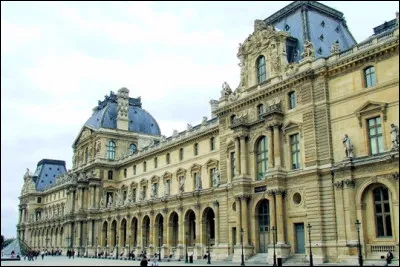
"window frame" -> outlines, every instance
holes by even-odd
[[[133,175],[136,175],[136,165],[137,164],[133,165]]]
[[[262,180],[262,179],[267,171],[268,171],[269,163],[269,144],[268,136],[264,135],[265,136],[260,137],[256,144],[256,174],[257,172],[256,180],[258,181]],[[265,166],[264,164],[265,169],[265,173],[264,171],[261,178],[260,173],[260,167],[262,167],[263,166],[259,164],[263,164],[264,162]],[[264,147],[266,149],[260,152],[260,144],[264,139]],[[260,159],[260,156],[262,155],[265,157]]]
[[[143,163],[143,172],[146,172],[147,170],[147,163],[145,160]]]
[[[367,138],[368,142],[369,155],[377,155],[381,153],[385,152],[384,142],[383,129],[382,119],[381,116],[374,116],[376,117],[367,118],[366,121]],[[370,139],[374,139],[376,149],[377,153],[373,153],[372,148],[372,140]],[[371,136],[371,130],[375,128],[375,135]],[[374,120],[374,125],[370,127],[370,121],[371,121]],[[377,119],[379,118],[380,120],[380,124],[377,124]],[[379,143],[379,137],[381,137],[381,146]],[[379,134],[378,128],[380,128],[380,132]]]
[[[109,180],[113,180],[113,170],[108,170],[107,180],[108,179]]]
[[[179,158],[181,162],[184,158],[184,148],[183,147],[179,149]]]
[[[195,143],[194,146],[194,156],[198,156],[199,154],[198,147],[198,143]]]
[[[236,158],[235,151],[231,151],[229,155],[230,155],[230,164],[231,178],[233,179],[236,175]]]
[[[291,170],[297,170],[301,169],[301,150],[300,135],[299,133],[295,133],[290,135],[289,136],[290,156],[291,168]],[[294,167],[293,156],[295,154],[297,159],[296,166],[297,167]],[[296,145],[296,150],[293,150],[293,145]],[[293,143],[293,138],[296,137],[296,141],[295,139]]]
[[[292,91],[288,93],[288,102],[289,102],[288,104],[289,110],[295,109],[296,107],[296,103],[297,105],[296,101],[297,97],[296,95],[296,91]]]
[[[107,159],[110,160],[115,160],[116,152],[116,145],[115,141],[111,140],[109,140],[107,147]]]
[[[214,151],[215,149],[215,137],[211,137],[210,140],[210,151]]]
[[[257,104],[257,115],[258,119],[262,119],[262,115],[264,114],[265,110],[264,111],[264,106],[263,104],[259,104],[258,106]]]
[[[256,67],[257,83],[261,83],[267,80],[266,62],[266,59],[264,55],[261,55],[257,58],[256,63]]]
[[[133,143],[131,143],[129,147],[129,150],[130,154],[135,154],[137,150],[137,146]],[[134,149],[131,148],[135,147],[134,148]]]
[[[393,236],[393,229],[392,218],[390,201],[391,203],[390,197],[390,193],[389,189],[385,186],[378,186],[372,190],[372,194],[374,211],[375,224],[376,238],[392,238]],[[378,222],[378,216],[381,217],[383,230],[383,235],[379,235]],[[386,217],[389,216],[390,229],[391,235],[388,235],[388,227]],[[375,190],[379,190],[380,199],[377,201],[375,197]],[[388,200],[384,200],[383,195],[383,190],[387,191]],[[379,214],[376,209],[376,205],[380,205],[381,207],[381,211]],[[385,211],[385,204],[388,204],[389,211]]]
[[[158,168],[158,157],[155,157],[154,160],[154,167],[155,169]]]
[[[166,164],[170,164],[170,153],[167,153],[166,156]]]
[[[369,65],[363,69],[364,83],[364,87],[366,88],[370,88],[376,86],[377,82],[376,75],[376,69],[374,65]],[[369,73],[367,72],[370,71]],[[372,68],[372,72],[371,70]]]

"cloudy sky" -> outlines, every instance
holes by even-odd
[[[142,97],[143,108],[150,112],[157,120],[164,135],[171,136],[173,129],[184,130],[187,122],[193,125],[200,123],[203,116],[210,116],[209,99],[218,99],[222,82],[227,81],[233,89],[238,85],[240,72],[236,56],[238,45],[252,32],[254,20],[265,18],[287,5],[291,1],[267,2],[43,2],[2,2],[1,7],[1,234],[10,237],[16,236],[16,226],[18,215],[18,200],[26,168],[35,170],[37,162],[44,158],[65,160],[69,170],[72,159],[72,143],[83,125],[90,116],[92,108],[111,91],[115,92],[122,87],[130,89],[130,97]],[[373,27],[395,18],[395,12],[399,10],[399,2],[358,2],[320,1],[344,13],[349,28],[358,43],[373,34]]]

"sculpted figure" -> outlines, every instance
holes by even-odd
[[[184,177],[182,176],[180,176],[179,181],[179,188],[180,192],[184,192]]]
[[[301,56],[303,57],[301,58],[305,58],[309,57],[314,58],[315,56],[314,48],[312,42],[308,41],[305,41],[304,44],[304,48],[303,52]]]
[[[187,130],[188,132],[192,130],[193,128],[193,126],[192,125],[188,123],[187,126]]]
[[[102,196],[100,200],[100,207],[103,208],[105,207],[105,202],[103,196]]]
[[[345,152],[345,157],[348,158],[352,158],[353,156],[353,145],[351,140],[348,136],[346,133],[343,139],[343,143]]]
[[[221,97],[228,96],[233,93],[232,92],[232,91],[228,83],[226,81],[222,84]]]
[[[214,187],[218,187],[220,184],[220,173],[218,169],[216,168],[213,174],[213,185]]]
[[[203,116],[202,125],[208,124],[207,123],[208,119],[207,116]]]
[[[331,54],[335,54],[340,52],[340,46],[338,42],[333,42],[335,43],[332,43],[330,51]]]
[[[196,173],[195,179],[196,183],[196,189],[198,190],[202,189],[202,183],[200,173]]]
[[[153,182],[151,190],[151,197],[156,197],[157,195],[157,191],[156,186]]]
[[[142,187],[141,194],[141,200],[144,200],[145,198],[145,192],[144,187]]]
[[[107,207],[110,208],[111,208],[113,202],[112,197],[110,194],[109,196],[107,204]]]
[[[399,146],[399,131],[398,126],[397,126],[392,123],[391,125],[391,129],[390,134],[391,132],[392,149],[398,148]]]

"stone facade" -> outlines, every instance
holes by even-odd
[[[301,253],[308,257],[310,240],[315,263],[330,262],[357,262],[358,236],[355,221],[361,221],[360,237],[365,258],[378,258],[390,249],[398,256],[399,230],[399,148],[392,141],[394,135],[391,125],[399,126],[399,34],[398,25],[391,31],[375,36],[345,51],[334,50],[330,57],[314,59],[310,52],[299,62],[289,64],[286,58],[285,47],[289,33],[277,30],[256,19],[253,33],[240,45],[238,54],[241,70],[241,82],[234,91],[225,82],[219,100],[212,100],[212,120],[203,119],[203,123],[169,137],[141,134],[127,131],[127,111],[129,89],[118,91],[118,106],[117,129],[95,129],[84,126],[74,143],[73,169],[56,178],[54,185],[42,191],[36,191],[29,172],[24,175],[25,183],[20,196],[18,234],[32,248],[74,248],[81,254],[93,255],[102,251],[108,255],[118,249],[119,253],[135,250],[136,256],[143,250],[150,254],[160,251],[163,257],[184,258],[187,248],[189,255],[199,258],[204,255],[210,245],[212,258],[240,261],[242,239],[246,259],[258,253],[266,253],[265,262],[272,263],[274,239],[276,255],[285,259]],[[257,63],[261,55],[265,58],[266,79],[260,81]],[[380,119],[379,126],[377,139],[372,138],[370,123],[375,118]],[[351,141],[352,157],[345,155],[343,138],[346,133]],[[116,142],[115,158],[109,159],[109,140]],[[374,68],[375,83],[371,83],[365,72],[370,67]],[[138,149],[135,153],[129,153],[130,144],[135,144]],[[383,211],[379,214],[377,204],[380,196]],[[309,235],[307,225],[313,226]]]

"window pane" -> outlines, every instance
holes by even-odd
[[[376,129],[375,128],[371,128],[370,127],[369,132],[370,137],[372,137],[376,135]]]
[[[383,137],[381,136],[378,137],[378,141],[379,153],[380,153],[384,152],[383,147]]]
[[[386,215],[385,217],[386,231],[386,236],[392,236],[391,218],[391,216],[390,215]]]
[[[370,126],[374,126],[375,124],[375,119],[369,119],[368,122],[369,127]]]
[[[377,149],[376,145],[375,138],[370,138],[371,150],[371,154],[377,154]]]
[[[383,224],[382,219],[383,221],[383,217],[381,216],[377,216],[377,232],[378,236],[384,236]]]
[[[375,205],[375,209],[376,213],[377,213],[381,214],[382,212],[382,207],[380,203]]]
[[[383,200],[389,200],[389,198],[388,189],[381,187],[380,189],[382,192]]]

